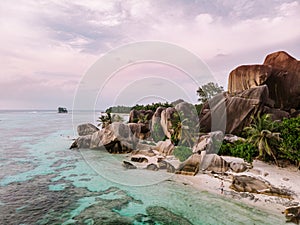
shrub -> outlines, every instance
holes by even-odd
[[[234,143],[229,143],[224,141],[222,144],[218,153],[220,155],[224,155],[237,157],[242,158],[246,161],[250,163],[251,163],[256,156],[258,156],[258,151],[256,147],[256,146],[251,143],[244,142],[242,141],[238,141]]]
[[[279,153],[279,157],[283,159],[287,159],[292,162],[299,166],[300,166],[300,117],[296,117],[298,118],[293,118],[289,119],[285,118],[279,125],[278,129],[281,134],[282,141],[280,144]]]
[[[182,146],[176,146],[173,152],[174,156],[182,162],[186,160],[187,158],[193,154],[192,149],[188,147]]]

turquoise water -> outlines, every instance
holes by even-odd
[[[122,169],[121,162],[125,156],[113,156],[101,151],[89,151],[81,152],[68,149],[74,136],[72,114],[58,114],[53,111],[39,111],[35,112],[25,111],[1,111],[0,116],[0,131],[1,135],[0,144],[0,224],[284,224],[284,219],[228,199],[205,192],[200,192],[186,185],[176,183],[170,179],[171,175],[160,171],[156,172],[139,170],[129,171]],[[75,117],[82,121],[88,118],[82,111]]]

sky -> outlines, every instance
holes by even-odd
[[[71,1],[59,0],[1,0],[0,8],[0,109],[56,109],[59,105],[71,109],[79,87],[85,76],[93,65],[110,51],[130,43],[145,41],[158,41],[171,43],[191,52],[201,59],[210,70],[215,82],[227,89],[227,80],[229,72],[241,64],[261,64],[267,54],[280,50],[286,51],[296,58],[300,59],[300,1],[290,0],[270,0],[260,1],[242,0],[238,1],[232,0],[122,0],[75,0]],[[197,102],[196,90],[198,86],[192,82],[187,74],[175,65],[168,65],[161,62],[131,63],[112,74],[98,74],[108,78],[105,83],[100,84],[95,107],[103,109],[113,104],[127,104],[146,103],[150,101],[172,101],[180,97],[191,102]],[[152,92],[146,92],[146,88],[151,88]],[[126,95],[131,97],[121,98]]]

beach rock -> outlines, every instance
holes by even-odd
[[[243,163],[235,162],[231,162],[230,165],[230,169],[234,172],[238,173],[246,171],[248,168],[247,164]]]
[[[284,119],[282,118],[289,118],[290,116],[291,115],[287,112],[283,110],[272,108],[271,108],[267,106],[265,106],[263,112],[263,113],[268,114],[272,117],[271,118],[273,121],[280,120],[280,121]]]
[[[173,143],[168,139],[164,141],[159,141],[155,147],[153,147],[153,149],[159,151],[161,154],[166,156],[174,154],[173,153],[173,151],[175,147]]]
[[[200,125],[201,129],[205,132],[210,132],[212,123],[211,118],[213,112],[215,117],[219,119],[218,121],[214,121],[215,123],[215,127],[218,128],[218,127],[222,128],[225,120],[226,126],[225,133],[230,134],[240,134],[244,127],[249,125],[252,121],[252,117],[263,111],[265,104],[270,101],[268,97],[269,95],[268,88],[265,84],[261,86],[256,87],[231,95],[227,93],[223,93],[212,98],[210,102],[214,103],[209,105],[208,102],[204,104],[200,114]],[[224,109],[221,103],[223,101],[225,101],[226,107],[226,114],[224,114]],[[222,94],[223,98],[220,98]]]
[[[190,103],[184,101],[177,104],[176,103],[175,109],[179,114],[180,112],[182,116],[181,120],[188,119],[190,122],[194,127],[198,127],[199,123],[199,121],[198,114],[194,105]]]
[[[136,140],[133,136],[131,131],[128,125],[118,122],[114,122],[103,129],[92,134],[90,148],[93,149],[100,149],[104,146],[107,151],[111,153],[126,153],[130,152],[135,149],[136,144]]]
[[[269,54],[265,59],[263,64],[266,65],[272,66],[272,73],[265,83],[268,86],[270,94],[270,98],[274,100],[275,104],[275,108],[281,108],[279,109],[289,110],[292,108],[299,109],[300,107],[300,61],[295,59],[287,53],[283,51],[279,51],[274,53]]]
[[[241,192],[246,192],[263,194],[282,197],[283,198],[293,199],[292,196],[293,193],[286,189],[282,189],[274,187],[270,183],[265,180],[245,175],[240,175],[242,176],[234,176],[233,179],[232,183],[230,187],[231,188],[236,191]]]
[[[272,187],[271,186],[267,181],[264,181],[254,177],[243,175],[239,176],[234,176],[233,179],[232,183],[230,187],[231,188],[236,191],[241,192],[259,193],[263,193],[267,191],[268,190],[270,191]]]
[[[213,131],[215,132],[211,132],[205,135],[200,136],[197,142],[194,146],[193,149],[193,153],[200,153],[201,151],[205,151],[208,153],[217,153],[221,144],[223,140],[224,135],[222,131]]]
[[[90,146],[92,135],[86,135],[84,136],[80,136],[74,141],[70,147],[70,149],[76,148],[81,149],[86,149],[90,148]]]
[[[163,160],[159,162],[158,163],[159,169],[166,169],[167,171],[167,172],[171,173],[175,173],[175,167],[171,164],[170,163]]]
[[[172,122],[171,122],[173,118],[174,113],[176,113],[176,109],[172,107],[165,108],[167,109],[162,110],[161,115],[161,125],[164,133],[166,137],[170,139],[173,132],[172,127]]]
[[[229,134],[225,134],[224,139],[224,141],[231,143],[234,143],[238,141],[245,141],[245,139],[235,135]]]
[[[137,138],[143,140],[148,138],[149,136],[150,138],[150,133],[149,126],[148,124],[140,123],[128,123],[127,125],[129,126],[131,131],[135,136]]]
[[[148,159],[146,157],[138,156],[132,156],[131,159],[131,161],[135,162],[144,163],[148,163]]]
[[[90,123],[85,123],[87,124],[82,124],[77,126],[77,132],[79,136],[91,135],[95,132],[99,130],[97,127]]]
[[[136,150],[132,151],[131,155],[133,156],[138,155],[146,156],[149,157],[153,157],[157,155],[152,151],[154,150],[150,149],[148,150]]]
[[[272,66],[268,65],[242,65],[231,71],[229,75],[228,86],[228,92],[230,93],[234,93],[243,91],[251,88],[265,84],[266,80],[271,76],[272,72]]]
[[[229,170],[229,163],[217,154],[205,154],[205,156],[202,156],[201,159],[201,169],[204,170],[210,171],[216,173],[223,173]]]
[[[199,170],[201,159],[201,155],[197,154],[194,154],[189,157],[189,158],[179,165],[179,166],[175,173],[177,174],[188,175],[194,176],[195,175],[199,172]]]
[[[123,161],[123,162],[122,166],[127,169],[137,169],[137,167],[131,163],[127,161]]]
[[[151,134],[154,141],[156,142],[164,140],[165,136],[164,131],[161,124],[161,114],[164,109],[165,111],[165,108],[163,107],[158,107],[155,112],[153,116],[152,115],[151,126]]]
[[[297,207],[290,207],[284,210],[284,212],[283,212],[285,215],[287,222],[291,222],[297,224],[299,224],[300,222],[300,206],[295,206]]]
[[[152,163],[148,165],[147,165],[146,169],[148,170],[152,170],[155,171],[159,170],[158,166],[156,164]]]

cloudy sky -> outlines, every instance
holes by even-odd
[[[72,108],[73,100],[78,86],[86,72],[99,58],[117,47],[138,41],[153,40],[168,42],[175,44],[197,55],[210,69],[214,77],[215,81],[226,88],[227,84],[227,77],[230,71],[241,64],[253,64],[262,63],[267,54],[274,51],[283,50],[300,59],[300,1],[290,0],[267,0],[263,1],[239,0],[198,0],[97,0],[75,0],[71,1],[59,0],[2,0],[0,4],[0,109],[56,109],[59,105]],[[183,73],[171,66],[163,66],[158,63],[146,63],[142,65],[131,65],[120,71],[103,87],[99,87],[102,91],[98,99],[101,103],[96,106],[102,108],[117,103],[132,104],[123,100],[117,101],[115,96],[122,96],[122,90],[135,84],[133,95],[139,96],[132,103],[140,102],[152,96],[143,93],[143,88],[139,85],[140,79],[152,78],[147,80],[148,86],[158,90],[172,88],[172,85],[164,86],[162,80],[168,81],[184,90],[191,101],[196,101],[196,87],[189,85]],[[157,99],[175,100],[168,96],[156,95]]]

